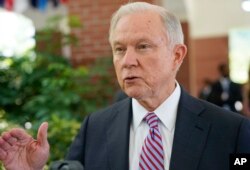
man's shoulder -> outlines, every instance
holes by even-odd
[[[99,118],[103,119],[107,117],[111,117],[116,115],[117,114],[124,112],[128,112],[129,108],[130,110],[131,104],[131,98],[127,98],[125,99],[124,99],[120,101],[114,103],[104,108],[90,114],[89,116],[92,118],[98,119]]]
[[[225,109],[214,104],[198,98],[188,95],[185,94],[185,102],[189,102],[188,103],[183,105],[187,105],[184,107],[188,107],[188,109],[194,110],[197,108],[199,108],[200,112],[198,115],[202,118],[203,118],[212,122],[221,122],[222,124],[227,123],[233,123],[240,122],[244,119],[248,119],[238,113],[233,112]]]
[[[242,125],[242,122],[246,122],[250,123],[250,120],[244,116],[239,113],[234,112],[230,111],[218,106],[213,104],[206,101],[200,101],[204,106],[205,107],[204,112],[200,116],[208,120],[213,124],[220,126],[227,127],[234,127],[236,128]]]

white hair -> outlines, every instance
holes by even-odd
[[[156,12],[160,16],[165,27],[167,37],[171,45],[179,44],[183,44],[184,42],[184,38],[182,28],[179,20],[171,13],[164,8],[159,6],[150,4],[145,2],[135,2],[131,3],[128,3],[124,5],[121,6],[113,15],[111,19],[109,34],[109,39],[110,43],[112,42],[114,30],[119,20],[124,16],[135,13],[145,11],[151,11]]]

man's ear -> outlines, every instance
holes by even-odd
[[[187,49],[186,45],[182,44],[179,44],[175,45],[173,52],[174,52],[174,58],[175,56],[174,62],[176,65],[176,66],[180,67],[180,66],[182,63],[187,53]]]

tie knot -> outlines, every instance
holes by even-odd
[[[154,128],[158,127],[158,119],[157,115],[153,112],[149,112],[145,117],[145,119],[150,128]]]

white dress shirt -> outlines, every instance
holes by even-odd
[[[177,111],[179,101],[181,92],[179,84],[176,81],[176,87],[172,94],[153,112],[159,117],[159,129],[162,136],[162,139],[164,151],[164,164],[165,170],[169,170],[170,158],[172,149],[175,126]],[[148,112],[142,105],[140,105],[136,99],[132,99],[132,103],[133,115],[132,122],[130,128],[130,133],[129,156],[129,170],[139,170],[139,159],[144,140],[149,132],[149,127],[147,123],[143,119]]]

